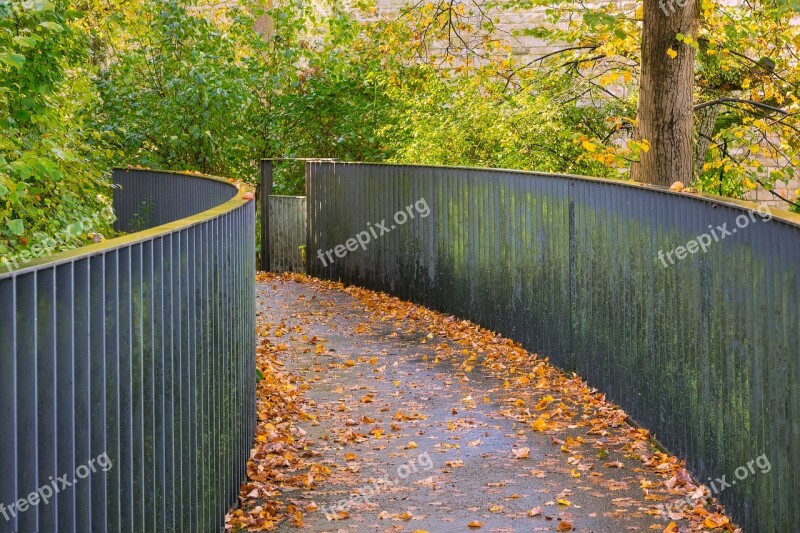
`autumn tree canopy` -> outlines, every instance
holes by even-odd
[[[261,156],[336,157],[341,159],[488,166],[575,173],[667,184],[678,180],[702,190],[738,198],[754,187],[792,179],[798,159],[798,27],[794,5],[781,0],[729,2],[706,0],[651,0],[601,4],[547,0],[462,0],[414,1],[398,12],[379,12],[371,0],[343,3],[330,0],[244,0],[238,5],[201,0],[35,0],[27,2],[0,1],[0,257],[23,250],[80,217],[101,211],[109,202],[109,169],[116,164],[193,170],[253,180]],[[504,33],[497,22],[522,9],[539,9],[545,18],[518,31],[550,42],[553,52],[523,60],[511,52],[516,35]],[[276,175],[278,192],[295,193],[302,189],[302,173],[289,168]],[[254,31],[254,23],[266,14],[272,22],[268,37]],[[85,236],[60,245],[73,248],[89,238]]]

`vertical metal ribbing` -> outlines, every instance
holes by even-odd
[[[37,347],[35,326],[37,317],[36,306],[37,297],[36,274],[32,273],[16,278],[16,311],[21,320],[16,320],[16,388],[17,394],[16,401],[18,416],[16,440],[17,444],[15,461],[17,465],[16,494],[20,496],[28,494],[30,488],[38,485],[38,450],[37,395]],[[15,532],[27,529],[34,530],[38,529],[38,517],[36,513],[26,513],[15,517],[12,522],[16,521]],[[26,354],[28,357],[20,357],[19,354]]]
[[[163,378],[164,454],[165,459],[164,472],[165,481],[164,490],[165,514],[165,522],[168,531],[176,531],[176,525],[178,521],[176,504],[177,500],[176,491],[176,481],[179,475],[179,465],[177,461],[176,446],[176,438],[177,432],[175,422],[176,411],[174,383],[176,378],[174,372],[176,353],[175,330],[174,326],[177,319],[175,311],[176,271],[173,242],[175,233],[164,237],[162,244],[164,291],[163,295],[164,323],[163,337],[164,351],[162,364]]]
[[[84,259],[73,263],[74,309],[73,307],[74,339],[73,349],[74,357],[73,373],[74,385],[73,390],[74,406],[71,426],[74,436],[74,454],[73,463],[78,466],[89,467],[88,471],[84,469],[79,473],[87,475],[76,484],[74,492],[75,526],[76,531],[92,531],[91,521],[92,507],[92,489],[91,478],[96,475],[102,476],[102,472],[92,461],[91,446],[93,425],[90,395],[91,389],[90,348],[90,334],[91,320],[90,314],[91,298],[89,285],[90,277],[90,259]]]
[[[89,385],[89,408],[90,432],[91,438],[89,455],[93,458],[106,454],[110,460],[112,470],[118,458],[110,456],[106,440],[107,413],[106,404],[106,333],[105,322],[106,318],[105,305],[105,254],[98,254],[89,259],[88,289],[89,293],[89,358],[88,363]],[[108,498],[106,477],[109,473],[91,476],[91,531],[104,530],[107,526],[107,515],[106,511]]]
[[[235,323],[237,327],[237,350],[235,355],[236,367],[236,385],[237,396],[235,406],[237,406],[236,419],[236,433],[234,439],[233,451],[235,458],[236,469],[233,477],[234,491],[230,504],[235,504],[238,500],[238,495],[240,484],[237,480],[242,480],[244,471],[244,456],[241,443],[244,439],[246,422],[245,395],[247,391],[244,381],[246,370],[244,363],[246,346],[247,304],[245,296],[246,292],[246,285],[248,281],[245,277],[247,270],[245,261],[248,248],[244,243],[240,243],[235,248],[237,255],[234,271],[237,285],[235,307],[237,317]],[[246,209],[242,209],[235,214],[236,227],[235,232],[236,236],[243,235],[245,230]]]
[[[171,380],[172,402],[173,459],[174,463],[173,478],[173,499],[174,527],[176,531],[182,531],[186,528],[185,519],[185,499],[184,486],[186,473],[184,467],[183,443],[184,433],[183,418],[184,414],[183,407],[182,372],[184,319],[182,302],[181,263],[181,232],[176,232],[171,237],[172,299],[171,318],[173,343],[172,356],[172,373]]]
[[[226,433],[227,422],[225,401],[226,395],[227,378],[225,374],[225,369],[227,342],[227,328],[221,326],[218,331],[218,348],[216,352],[217,385],[216,394],[217,400],[216,404],[218,432],[218,455],[217,496],[227,494],[227,482],[226,478],[227,470],[226,444],[227,440]],[[220,246],[218,252],[218,264],[217,281],[219,289],[216,296],[216,310],[221,325],[225,322],[226,312],[225,296],[227,276],[223,274],[227,266],[227,233],[224,219],[219,219],[217,229],[220,240]],[[217,512],[221,512],[225,503],[218,499],[216,503]]]
[[[134,531],[145,531],[145,487],[144,476],[146,453],[144,430],[145,413],[144,408],[145,383],[144,378],[144,353],[145,349],[143,335],[144,307],[143,252],[142,245],[137,245],[130,248],[130,286],[130,341],[130,409],[131,419],[130,423],[131,439],[129,444],[131,449],[131,526]]]
[[[229,397],[230,390],[229,375],[230,331],[229,327],[223,327],[221,331],[220,370],[221,381],[220,390],[220,413],[222,445],[221,450],[221,473],[220,494],[223,497],[219,499],[220,512],[225,505],[225,500],[229,492],[230,456],[229,437],[230,432]],[[219,220],[222,237],[221,260],[221,272],[228,272],[230,267],[229,258],[229,247],[230,231],[227,218]],[[229,318],[228,313],[228,304],[230,276],[223,275],[221,279],[220,304],[221,318],[222,323],[226,323]]]
[[[191,383],[193,350],[192,341],[193,334],[192,327],[193,311],[190,307],[191,279],[191,261],[189,253],[189,242],[192,228],[179,232],[180,242],[180,260],[181,341],[181,419],[182,433],[181,437],[182,457],[182,487],[183,527],[190,531],[194,530],[195,524],[193,515],[196,502],[194,498],[194,462],[195,452],[192,448],[193,435],[194,429],[192,425],[193,415],[193,404],[192,400],[193,388]]]
[[[205,450],[206,437],[204,388],[205,340],[205,311],[204,306],[206,301],[205,270],[204,262],[206,250],[204,240],[206,224],[197,227],[193,233],[194,240],[193,263],[195,282],[194,288],[196,315],[196,333],[195,370],[193,379],[196,384],[194,397],[195,405],[196,456],[195,461],[197,501],[197,519],[198,529],[208,528],[209,524],[206,514],[206,494],[204,485],[205,475]]]
[[[253,358],[255,345],[255,205],[245,203],[193,227],[116,248],[75,257],[58,265],[0,277],[0,410],[6,413],[4,430],[0,434],[0,503],[14,502],[65,475],[70,484],[48,503],[0,520],[0,531],[211,531],[221,527],[229,505],[234,504],[245,469],[255,421]],[[148,199],[154,189],[163,188],[162,198],[174,198],[174,210],[158,206],[158,216],[168,218],[179,212],[195,215],[199,206],[213,207],[230,198],[230,184],[191,177],[141,171],[124,174],[133,186],[124,189]],[[111,461],[106,472],[96,459],[104,454]]]
[[[240,318],[238,314],[238,276],[232,275],[230,280],[231,288],[231,295],[229,317],[231,328],[231,339],[232,343],[230,355],[232,396],[230,416],[231,420],[231,447],[230,452],[231,474],[229,481],[229,490],[225,499],[228,506],[235,500],[237,492],[237,483],[239,458],[238,441],[239,414],[236,410],[236,406],[240,405],[239,400],[240,385],[239,381],[240,371],[238,367],[239,359]],[[238,272],[238,254],[240,250],[235,246],[236,238],[239,229],[237,216],[228,217],[232,238],[231,263],[230,272]]]
[[[264,159],[260,163],[260,182],[261,186],[260,190],[261,214],[261,271],[269,271],[271,267],[269,239],[269,204],[273,189],[273,161]]]
[[[165,247],[163,238],[157,238],[152,243],[152,322],[153,326],[152,357],[153,387],[153,421],[152,425],[153,437],[153,506],[152,516],[156,529],[159,524],[167,526],[167,477],[167,463],[166,426],[168,422],[166,417],[165,376],[168,344],[166,338],[165,325],[169,319],[169,315],[166,311],[166,285],[169,279],[165,264]]]
[[[245,353],[246,362],[245,369],[245,379],[248,385],[247,390],[248,419],[249,423],[242,444],[245,461],[243,476],[246,475],[249,452],[256,427],[257,418],[256,381],[256,364],[255,360],[257,343],[256,322],[256,284],[247,282],[248,303],[247,308],[247,333],[248,341]],[[246,257],[246,263],[247,267],[245,275],[247,280],[254,279],[256,272],[256,266],[253,260],[255,253],[255,241],[247,238],[249,252]],[[255,226],[255,206],[253,205],[247,210],[247,228]]]
[[[36,342],[35,372],[36,394],[29,408],[36,410],[36,437],[37,465],[35,483],[20,487],[21,496],[26,496],[38,487],[50,482],[50,476],[57,471],[58,451],[57,442],[60,437],[68,441],[65,445],[72,449],[72,436],[67,425],[58,426],[58,395],[57,338],[56,302],[52,296],[55,292],[56,285],[54,268],[35,273],[36,295],[35,305],[36,311],[36,321],[29,326],[35,331]],[[31,525],[36,524],[38,529],[48,528],[56,529],[58,523],[59,497],[53,505],[29,510],[20,514],[20,529],[24,530]],[[68,378],[59,384],[64,388],[70,382]],[[70,358],[72,353],[67,353],[65,358]],[[70,509],[65,501],[64,508]],[[30,445],[30,440],[23,445]]]
[[[246,370],[244,363],[246,346],[247,304],[245,296],[248,280],[245,276],[247,271],[246,264],[248,248],[243,242],[234,247],[237,253],[236,262],[234,266],[235,278],[237,284],[235,301],[237,336],[237,350],[235,355],[236,365],[236,386],[237,396],[235,405],[237,409],[236,416],[236,431],[233,449],[236,465],[235,473],[233,478],[234,494],[229,504],[236,504],[240,485],[237,481],[244,479],[244,457],[240,443],[244,440],[246,423],[245,395],[247,391],[244,381]],[[235,235],[240,236],[245,234],[246,229],[246,210],[242,209],[232,217],[236,222]]]
[[[189,345],[188,393],[190,435],[189,446],[191,452],[189,468],[190,472],[189,481],[191,491],[190,510],[190,527],[195,531],[201,528],[198,522],[199,503],[198,499],[197,466],[198,449],[197,426],[197,338],[199,334],[197,320],[197,279],[196,274],[197,262],[197,250],[195,246],[195,240],[197,233],[197,227],[191,227],[186,232],[186,273],[188,278],[187,287],[187,302]]]
[[[108,254],[105,259],[105,293],[104,312],[106,385],[105,390],[106,420],[106,450],[114,464],[107,477],[107,531],[121,531],[121,508],[122,448],[120,438],[120,393],[119,306],[119,250]]]
[[[134,528],[134,453],[133,423],[134,419],[133,400],[133,371],[132,367],[133,355],[133,294],[131,265],[132,261],[132,252],[129,247],[119,251],[119,315],[118,343],[119,357],[119,398],[120,488],[120,530],[131,532]]]
[[[304,184],[306,199],[306,218],[307,222],[305,239],[306,253],[306,273],[313,274],[314,270],[314,266],[318,259],[316,252],[315,241],[313,231],[315,227],[315,217],[316,213],[315,206],[313,163],[309,161],[305,161],[305,180]]]
[[[800,353],[800,333],[794,324],[794,320],[798,315],[798,303],[800,303],[800,249],[787,240],[783,243],[788,263],[794,266],[789,277],[792,281],[790,290],[784,292],[785,307],[787,311],[785,325],[787,336],[787,350],[788,354],[795,352]],[[800,494],[800,450],[792,446],[787,460],[794,470],[789,476],[786,491],[791,494]],[[796,398],[800,396],[800,361],[790,359],[788,381],[790,385],[790,397]],[[796,421],[800,420],[800,402],[788,402],[789,415],[787,419]],[[790,428],[789,442],[800,442],[800,423],[793,423]],[[794,505],[791,523],[800,523],[800,509]]]
[[[226,329],[227,334],[226,369],[228,376],[226,389],[227,393],[226,417],[227,423],[227,444],[226,459],[228,466],[226,474],[226,490],[222,499],[227,505],[235,497],[236,491],[235,473],[234,465],[236,461],[235,447],[233,443],[235,423],[235,391],[236,385],[234,380],[235,338],[235,328],[231,327],[235,319],[233,305],[234,305],[235,275],[228,275],[226,279],[226,309],[225,322],[230,325]],[[225,217],[227,244],[227,256],[226,271],[233,273],[234,263],[233,258],[234,254],[233,247],[235,240],[233,221],[233,216]]]
[[[95,458],[107,452],[106,435],[106,355],[105,301],[106,297],[105,286],[105,255],[100,254],[89,258],[89,276],[88,280],[89,292],[89,335],[88,370],[90,387],[89,394],[89,407],[90,429],[89,456]],[[108,496],[106,488],[106,471],[91,475],[91,530],[104,530],[107,524],[106,511]],[[113,465],[117,458],[110,458]]]
[[[17,311],[16,282],[15,278],[0,280],[0,316],[5,317],[0,322],[0,376],[6,377],[0,389],[0,412],[5,413],[6,426],[0,433],[0,472],[5,472],[0,478],[0,502],[4,503],[17,501],[18,471],[18,436],[17,369]],[[6,514],[0,522],[0,531],[4,533],[17,531],[17,521],[15,517]]]
[[[156,479],[156,440],[158,436],[155,429],[156,414],[155,385],[156,380],[155,361],[160,354],[156,342],[156,310],[155,297],[158,292],[154,261],[154,241],[147,241],[141,245],[142,309],[141,329],[142,333],[142,431],[144,456],[142,462],[143,520],[142,531],[154,531],[157,527],[156,511],[157,505],[156,494],[157,490]]]
[[[212,364],[212,376],[214,435],[214,447],[213,451],[214,467],[214,495],[224,494],[223,466],[222,429],[221,411],[223,382],[221,372],[221,363],[223,351],[222,339],[223,329],[222,325],[223,316],[221,310],[221,299],[223,272],[224,265],[222,260],[225,243],[220,220],[218,219],[213,222],[215,251],[213,255],[214,259],[212,302],[215,328],[213,341]],[[220,512],[222,505],[217,499],[214,503],[215,514]]]

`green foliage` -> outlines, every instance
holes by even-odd
[[[135,15],[137,19],[120,41],[112,62],[99,72],[98,87],[103,101],[96,128],[115,132],[125,163],[147,167],[193,170],[235,178],[248,178],[256,171],[253,163],[264,151],[264,141],[258,134],[263,107],[260,87],[267,74],[263,55],[266,45],[252,29],[253,16],[243,10],[233,11],[230,22],[216,24],[200,14],[190,14],[184,1],[166,0],[143,2]]]
[[[24,2],[0,0],[0,258],[13,258],[22,252],[47,240],[46,253],[81,245],[89,230],[109,233],[109,217],[95,218],[92,224],[81,224],[82,219],[90,220],[109,204],[106,172],[113,153],[100,147],[103,135],[87,127],[87,112],[98,100],[87,73],[79,67],[86,60],[85,36],[73,26],[81,13],[69,9],[66,0],[33,0]],[[82,229],[67,239],[53,237],[80,225]],[[38,247],[34,255],[44,253]]]
[[[518,87],[507,87],[502,81],[475,77],[444,78],[428,68],[417,82],[397,89],[397,98],[403,102],[398,121],[382,133],[396,144],[392,160],[397,162],[465,166],[479,166],[612,176],[612,170],[593,159],[585,157],[580,141],[593,134],[592,128],[599,129],[606,117],[607,108],[585,108],[579,114],[574,106],[562,105],[549,93],[542,91],[542,80],[532,80]]]
[[[525,67],[516,63],[503,40],[494,35],[494,21],[477,15],[476,3],[424,2],[393,19],[356,20],[352,9],[372,10],[369,0],[344,5],[332,0],[275,0],[244,0],[237,8],[207,0],[33,0],[0,2],[0,256],[17,253],[32,243],[103,211],[108,202],[108,169],[114,164],[197,171],[248,180],[256,179],[261,157],[288,157],[496,167],[585,174],[610,177],[622,176],[648,143],[634,138],[638,60],[639,13],[634,6],[587,10],[546,0],[497,0],[488,3],[507,10],[547,4],[550,23],[575,15],[575,24],[530,28],[522,32],[576,45]],[[785,93],[793,103],[795,72],[782,63],[755,63],[739,56],[753,56],[746,43],[755,14],[742,18],[748,25],[723,27],[702,4],[708,28],[698,46],[698,92],[706,99],[732,95],[787,109]],[[741,107],[727,106],[717,120],[704,168],[698,170],[698,189],[740,197],[763,170],[755,155],[786,155],[793,162],[796,139],[786,133],[776,151],[755,153],[759,144],[793,115],[748,116]],[[276,193],[304,194],[303,163],[275,164]],[[266,37],[252,30],[255,20],[268,12],[274,30]],[[59,241],[58,249],[79,245],[85,232],[78,232],[79,238]],[[765,178],[770,181],[792,175],[790,165]],[[780,19],[768,29],[773,36],[787,32]],[[784,88],[773,79],[777,72],[789,77]],[[108,232],[107,219],[96,228]]]
[[[417,60],[410,47],[414,37],[405,23],[380,21],[372,25],[356,22],[352,15],[333,8],[322,31],[324,38],[305,51],[303,68],[294,84],[273,100],[274,111],[270,117],[274,152],[287,157],[325,157],[349,160],[448,165],[485,166],[617,176],[617,171],[591,157],[586,157],[582,141],[604,130],[610,117],[621,112],[616,101],[604,106],[578,106],[562,80],[547,75],[531,76],[510,85],[492,69],[465,70],[457,76],[453,70]],[[303,194],[302,165],[292,163],[275,165],[276,190],[283,194]]]

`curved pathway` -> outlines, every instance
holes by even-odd
[[[276,276],[260,274],[257,294],[260,342],[259,426],[248,481],[242,488],[242,507],[229,513],[229,529],[329,532],[489,532],[571,531],[620,533],[628,531],[734,531],[734,527],[673,456],[660,452],[646,430],[630,426],[624,413],[575,376],[566,375],[515,344],[478,327],[381,294],[295,275]]]

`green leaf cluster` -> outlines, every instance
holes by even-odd
[[[45,241],[49,242],[46,252],[70,248],[85,242],[90,232],[109,234],[111,217],[91,218],[109,205],[109,188],[106,176],[114,152],[103,147],[103,134],[90,127],[88,113],[97,103],[97,96],[88,73],[82,66],[86,58],[86,36],[74,26],[81,15],[64,0],[0,0],[0,152],[0,259],[14,259],[21,253]],[[76,224],[85,230],[64,239],[64,229]],[[85,218],[94,222],[80,224]]]

